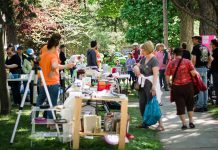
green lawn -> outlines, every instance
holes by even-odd
[[[218,107],[214,105],[210,105],[209,108],[209,112],[212,113],[212,116],[217,119],[218,119]]]
[[[10,139],[16,118],[16,113],[18,110],[14,108],[9,116],[0,116],[0,137],[1,149],[9,150],[25,150],[30,149],[44,150],[48,149],[57,150],[66,150],[70,149],[69,143],[65,144],[58,141],[59,140],[54,138],[40,139],[34,140],[34,144],[31,149],[30,143],[30,133],[31,129],[30,118],[29,113],[30,115],[30,107],[26,107],[22,116],[18,127],[18,131],[15,138],[14,144],[12,145],[9,144]],[[161,150],[163,149],[156,132],[149,129],[138,129],[134,127],[140,123],[141,118],[139,114],[138,108],[129,108],[129,112],[131,116],[130,133],[132,133],[136,138],[126,145],[126,150]],[[94,138],[94,140],[90,140],[81,138],[80,149],[85,150],[89,149],[90,150],[108,150],[117,149],[117,146],[112,146],[107,144],[100,138]],[[43,130],[47,130],[45,126],[41,126],[40,129]]]

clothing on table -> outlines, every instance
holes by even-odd
[[[194,70],[194,67],[191,61],[187,59],[183,59],[181,63],[177,72],[177,74],[174,80],[174,85],[184,85],[188,83],[192,82],[192,78],[190,72],[190,71]],[[172,61],[168,64],[165,74],[165,75],[169,76],[174,75],[175,70],[176,72],[176,67],[177,67],[180,60],[181,59],[176,59]]]
[[[89,49],[87,52],[87,66],[98,66],[97,62],[96,53],[94,49]]]
[[[191,60],[191,55],[190,51],[189,51],[185,49],[183,49],[183,54],[182,58],[183,58]]]
[[[65,53],[61,51],[59,55],[60,61],[61,61],[61,65],[65,65],[66,58]]]
[[[191,54],[195,56],[196,56],[196,62],[195,67],[198,68],[202,67],[206,67],[208,63],[208,59],[210,55],[209,50],[207,49],[208,48],[200,44],[198,44],[194,46],[192,51]]]

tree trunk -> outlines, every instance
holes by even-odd
[[[200,15],[205,17],[209,19],[217,22],[218,20],[217,21],[217,16],[215,15],[217,15],[212,3],[211,4],[211,0],[199,0],[199,3]],[[216,34],[216,29],[212,27],[203,21],[200,22],[200,27],[199,31],[200,35],[212,35]]]
[[[118,18],[116,17],[114,21],[114,32],[117,32],[117,28]]]
[[[18,44],[17,35],[17,30],[15,24],[11,24],[9,25],[7,24],[6,32],[7,38],[8,43],[12,43],[14,45]]]
[[[179,12],[181,13],[180,16],[181,21],[180,28],[180,40],[181,44],[183,42],[187,42],[187,50],[191,51],[192,50],[193,42],[192,44],[192,40],[191,36],[192,37],[194,33],[194,20],[191,16],[186,13],[182,11]]]
[[[8,97],[7,83],[6,78],[5,64],[4,59],[5,61],[4,55],[5,57],[4,53],[3,42],[3,29],[0,28],[0,67],[1,65],[0,70],[0,96],[1,110],[1,114],[8,114],[10,111],[10,101]],[[1,21],[0,23],[1,25]]]
[[[167,9],[167,0],[163,0],[163,29],[164,43],[167,48],[168,46],[168,24]]]

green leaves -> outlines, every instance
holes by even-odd
[[[123,5],[122,9],[121,10],[121,17],[128,22],[128,26],[129,28],[126,34],[126,41],[132,43],[136,41],[140,43],[142,43],[146,41],[147,40],[151,40],[156,43],[158,42],[162,42],[163,40],[163,21],[162,6],[162,2],[158,1],[142,0],[126,0]],[[176,10],[173,6],[171,2],[169,2],[168,12],[169,28],[169,42],[171,46],[175,46],[178,41],[179,33],[179,21],[178,17],[175,18],[178,14]]]

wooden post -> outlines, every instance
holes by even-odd
[[[79,132],[80,134],[80,123],[81,125],[80,119],[82,103],[82,99],[80,97],[76,97],[75,100],[75,108],[76,110],[74,112],[73,123],[74,121],[72,128],[73,126],[73,143],[72,141],[73,145],[73,149],[79,149],[80,136]]]
[[[126,136],[127,122],[128,113],[127,115],[128,104],[128,101],[129,100],[125,99],[121,101],[121,115],[120,128],[119,143],[119,149],[124,150],[125,148],[125,139]]]

